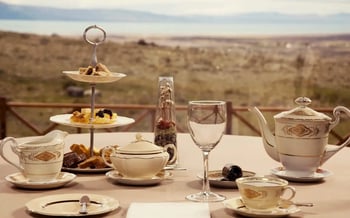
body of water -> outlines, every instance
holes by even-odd
[[[298,35],[331,34],[337,34],[350,33],[350,25],[343,23],[247,23],[243,24],[239,23],[175,23],[155,22],[151,23],[147,22],[97,22],[97,23],[82,21],[46,21],[24,20],[0,20],[0,31],[7,31],[52,35],[50,34],[67,35],[81,35],[85,28],[91,25],[97,25],[102,27],[106,30],[108,34],[121,35],[137,35],[150,36],[154,35],[167,36],[232,36],[255,35],[263,36],[264,35]]]

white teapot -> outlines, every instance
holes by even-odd
[[[167,164],[169,159],[169,155],[166,148],[170,147],[176,151],[176,147],[172,144],[167,145],[163,147],[158,146],[150,142],[143,139],[142,138],[141,134],[136,134],[136,141],[124,146],[116,148],[114,147],[108,147],[102,151],[102,157],[107,165],[117,170],[122,176],[126,178],[149,179],[153,177],[163,169]],[[106,157],[106,153],[108,149],[112,150],[110,157],[112,164],[107,161]],[[175,156],[172,158],[176,158]]]
[[[249,109],[257,116],[262,134],[263,142],[266,150],[270,157],[282,164],[286,170],[286,175],[299,177],[306,176],[312,176],[317,169],[319,167],[332,156],[350,143],[350,137],[342,144],[338,146],[334,145],[328,145],[328,136],[330,131],[339,123],[341,112],[345,113],[350,118],[350,110],[343,106],[337,106],[333,111],[334,119],[324,114],[307,107],[312,101],[306,97],[298,97],[295,101],[299,106],[289,111],[282,112],[274,116],[275,124],[275,132],[273,136],[262,113],[256,107]]]

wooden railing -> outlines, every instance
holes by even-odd
[[[91,106],[89,104],[77,103],[39,103],[17,102],[9,101],[5,98],[0,97],[0,137],[3,138],[7,136],[9,118],[10,116],[12,122],[14,118],[18,121],[23,129],[25,127],[36,135],[42,135],[54,129],[58,128],[58,124],[51,123],[44,128],[40,128],[31,122],[26,112],[19,112],[18,109],[24,109],[28,110],[34,108],[38,110],[51,109],[58,109],[65,110],[66,113],[71,113],[75,110],[80,110],[80,108],[86,108]],[[156,112],[156,105],[120,104],[96,104],[95,106],[99,108],[108,108],[114,111],[124,111],[131,114],[135,121],[134,123],[123,127],[118,127],[118,131],[138,131],[137,126],[143,123],[142,130],[145,131],[153,131]],[[233,107],[232,102],[227,102],[227,119],[226,134],[241,134],[238,132],[233,132],[234,121],[241,123],[247,129],[251,132],[248,135],[260,135],[256,120],[252,123],[247,115],[248,114],[248,107]],[[266,107],[258,107],[263,112],[274,114],[283,111],[289,110],[288,108]],[[333,130],[332,129],[331,134],[336,140],[338,144],[346,140],[349,134],[342,135]],[[187,105],[177,105],[176,110],[177,114],[182,114],[182,117],[186,117]],[[179,119],[179,123],[177,127],[178,132],[186,132],[187,130],[184,120]],[[333,113],[331,108],[316,108],[315,110],[329,114]],[[76,128],[76,132],[81,132],[81,128]],[[114,129],[104,129],[104,131],[114,131]],[[149,118],[148,122],[145,118]]]

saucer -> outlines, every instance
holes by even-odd
[[[312,176],[304,177],[296,177],[288,175],[286,175],[286,172],[284,168],[282,167],[278,167],[271,170],[271,172],[272,174],[289,181],[296,182],[316,182],[320,181],[329,176],[333,174],[331,172],[324,169],[317,169],[317,170]]]
[[[33,182],[24,177],[23,173],[18,172],[7,176],[5,178],[7,181],[15,185],[16,187],[28,189],[46,189],[57,188],[63,186],[67,184],[76,178],[76,175],[71,173],[64,172],[60,172],[59,176],[56,179],[48,181]]]
[[[141,186],[154,185],[158,184],[165,179],[169,179],[172,177],[172,173],[167,171],[161,172],[157,174],[157,175],[153,177],[148,179],[138,178],[130,178],[124,177],[117,171],[113,170],[106,173],[106,176],[114,181],[115,181],[118,183],[126,185]]]
[[[104,214],[114,210],[119,207],[119,202],[115,199],[108,196],[102,195],[91,194],[81,193],[75,193],[73,194],[64,194],[50,195],[42,197],[37,198],[29,201],[25,205],[30,212],[43,215],[50,216],[70,217],[87,216]],[[83,195],[87,195],[90,199],[90,203],[87,208],[88,214],[80,214],[79,211],[81,206],[80,205],[79,200]]]
[[[244,216],[251,217],[261,217],[265,218],[272,217],[284,217],[297,212],[301,210],[297,207],[298,206],[292,205],[286,208],[280,208],[278,207],[267,210],[255,210],[249,209],[245,207],[240,197],[236,197],[236,198],[229,199],[224,201],[223,203],[225,207],[232,210],[236,213]]]
[[[208,176],[209,184],[214,187],[225,188],[237,188],[237,185],[235,181],[221,180],[225,177],[222,176],[222,170],[213,170],[208,172]],[[246,177],[253,176],[256,174],[254,172],[242,170],[242,177]],[[203,174],[198,174],[197,177],[201,179],[203,179]]]

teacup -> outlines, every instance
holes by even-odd
[[[296,192],[294,187],[288,185],[288,181],[283,179],[268,177],[242,177],[238,179],[237,178],[236,182],[243,202],[246,207],[250,209],[257,210],[266,210],[278,207],[281,201],[289,201],[295,196]],[[286,190],[291,190],[291,194],[287,199],[282,198]]]
[[[44,136],[36,137],[32,140],[28,142],[22,143],[18,143],[17,139],[12,137],[8,137],[3,140],[0,145],[0,154],[4,159],[6,161],[20,170],[25,178],[32,182],[40,182],[49,181],[55,179],[59,174],[61,170],[63,161],[64,151],[64,141],[63,139],[68,133],[57,130],[55,130]],[[16,156],[12,155],[4,150],[5,145],[10,145],[12,151]],[[19,162],[15,160],[17,155]]]

